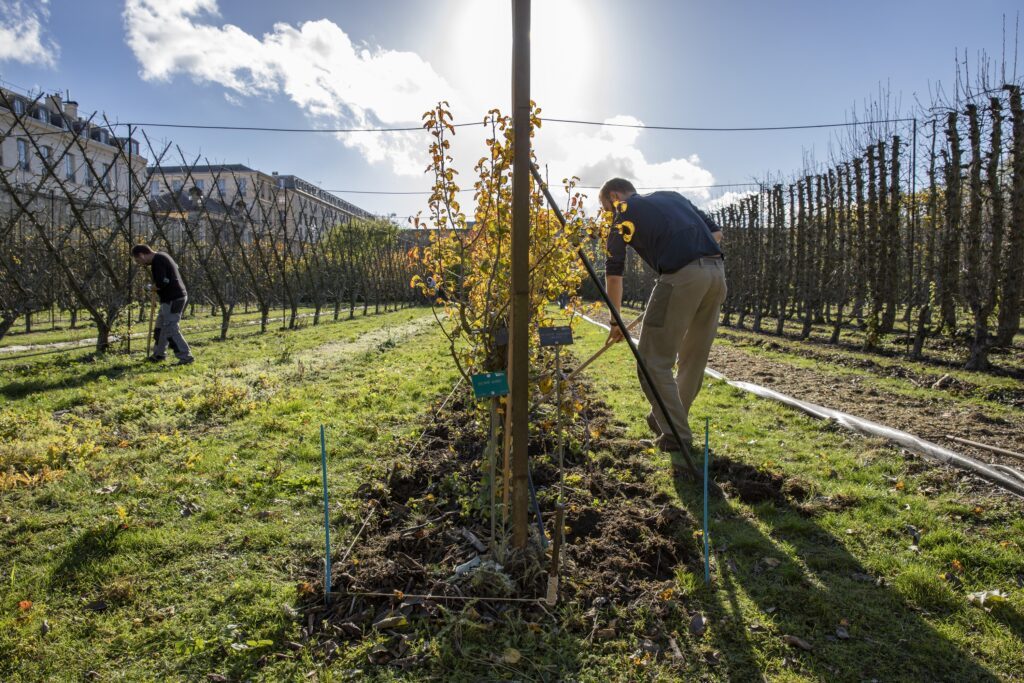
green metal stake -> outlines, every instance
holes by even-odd
[[[331,587],[332,583],[330,539],[329,504],[328,490],[327,463],[325,439],[325,427],[321,423],[320,430],[320,436],[322,463],[323,497],[324,505],[325,543],[325,604],[330,604]]]
[[[703,502],[703,532],[705,564],[705,583],[710,584],[710,567],[709,544],[708,515],[708,488],[709,466],[710,453],[709,448],[709,419],[706,416],[704,453]]]

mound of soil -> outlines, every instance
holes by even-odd
[[[472,606],[483,619],[521,618],[530,621],[544,620],[544,612],[538,603],[546,594],[559,481],[555,435],[542,414],[536,415],[530,448],[532,476],[545,525],[546,548],[542,548],[535,513],[531,511],[531,541],[526,551],[512,551],[499,514],[496,520],[497,542],[491,545],[487,475],[485,422],[468,396],[462,396],[438,414],[406,461],[399,462],[383,481],[363,485],[358,491],[370,519],[347,562],[334,565],[332,591],[337,597],[330,608],[321,603],[305,605],[306,636],[334,641],[360,638],[379,631],[398,632],[414,621],[440,619],[448,608],[461,608],[469,598],[482,598]],[[623,426],[613,421],[606,407],[587,394],[582,416],[567,428],[564,461],[564,542],[561,559],[559,603],[589,607],[628,603],[664,592],[683,567],[702,572],[701,550],[693,535],[700,525],[673,497],[656,488],[654,470],[640,445],[624,438]],[[380,662],[404,659],[401,648],[378,652]],[[314,584],[316,562],[310,562],[309,577]],[[323,594],[317,589],[308,598]]]

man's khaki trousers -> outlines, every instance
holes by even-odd
[[[677,271],[659,276],[647,306],[638,348],[656,387],[680,436],[688,446],[693,441],[688,422],[689,410],[701,387],[709,352],[717,331],[720,309],[727,292],[724,259],[703,257]],[[641,385],[652,407],[652,415],[660,431],[659,445],[662,450],[679,450],[665,416],[659,408],[651,390],[638,368]],[[678,373],[672,373],[678,362]]]

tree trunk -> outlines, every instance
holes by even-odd
[[[1024,289],[1024,113],[1020,85],[1006,85],[1005,89],[1009,91],[1012,122],[1012,166],[1009,219],[1006,235],[1006,251],[1000,286],[999,311],[997,333],[997,344],[1004,346],[1009,346],[1020,327]]]
[[[939,286],[939,304],[942,323],[948,334],[953,335],[956,331],[956,294],[959,284],[961,217],[961,173],[962,153],[957,125],[958,117],[957,112],[948,112],[946,135],[949,147],[945,165],[946,196],[945,227],[943,238],[942,263],[937,279]]]
[[[235,304],[231,303],[226,306],[222,306],[221,311],[221,326],[219,339],[222,341],[226,340],[230,322]]]
[[[962,293],[973,318],[973,334],[966,369],[983,370],[987,368],[988,341],[987,312],[985,304],[985,277],[982,271],[982,259],[985,243],[982,227],[982,160],[980,124],[977,105],[971,103],[966,107],[971,155],[969,170],[969,202],[966,228],[963,232],[961,247],[963,251],[965,264],[965,276],[962,280]]]

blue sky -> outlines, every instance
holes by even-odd
[[[86,113],[97,109],[115,120],[294,127],[408,124],[439,98],[454,102],[456,120],[479,120],[489,107],[509,108],[509,0],[411,0],[267,2],[231,0],[0,0],[0,79],[23,88],[68,91]],[[1007,15],[1010,61],[1018,3],[979,0],[968,6],[960,2],[719,2],[572,0],[533,0],[533,95],[548,117],[699,126],[783,125],[845,121],[886,85],[906,114],[940,82],[951,89],[956,51],[966,51],[975,65],[980,50],[1000,60],[1003,16]],[[763,133],[660,132],[589,128],[550,123],[537,136],[538,153],[556,178],[573,172],[598,185],[609,174],[633,176],[640,185],[689,185],[748,181],[769,171],[795,172],[811,150],[819,161],[828,160],[830,132],[810,130]],[[423,134],[333,136],[149,129],[152,139],[174,141],[190,156],[201,154],[212,162],[246,163],[262,170],[297,174],[327,189],[423,190],[429,182],[421,173],[426,140]],[[424,205],[421,197],[344,194],[345,198],[375,212],[409,215]],[[481,148],[478,131],[460,130],[455,152],[465,186]],[[686,191],[697,200],[709,200],[721,191]]]

